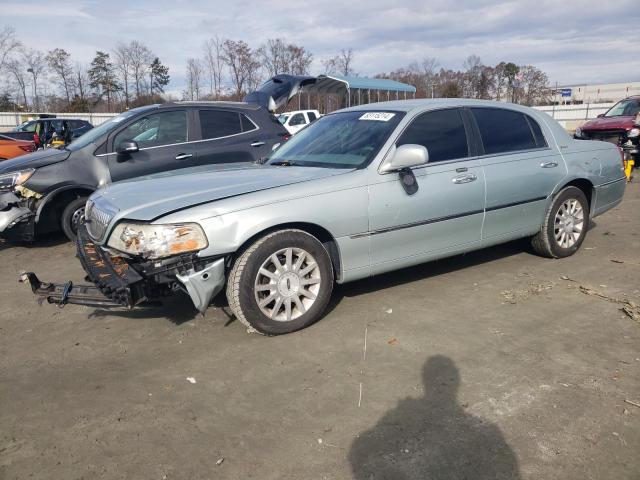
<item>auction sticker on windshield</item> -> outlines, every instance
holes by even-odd
[[[359,120],[365,120],[382,121],[387,122],[395,116],[395,113],[385,112],[368,112],[359,117]]]

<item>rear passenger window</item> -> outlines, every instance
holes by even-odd
[[[484,146],[485,154],[495,154],[536,148],[538,146],[529,122],[524,114],[514,111],[504,109],[490,108],[472,108],[471,111],[478,125]]]
[[[237,112],[233,112],[216,110],[200,110],[199,115],[202,135],[202,139],[209,139],[223,137],[241,133],[242,131],[240,116]]]
[[[243,114],[240,114],[242,129],[243,132],[247,132],[258,129],[257,128],[257,126],[247,117]]]
[[[548,147],[548,145],[539,125],[538,122],[531,117],[530,116],[526,116],[531,128],[534,135],[537,147],[543,148]]]
[[[429,155],[429,163],[448,160],[464,158],[469,156],[466,132],[460,111],[456,108],[425,113],[416,118],[403,133],[396,145],[415,144],[422,145],[427,148]]]
[[[307,112],[307,116],[308,116],[310,122],[312,122],[316,120],[317,118],[316,114],[313,112]]]

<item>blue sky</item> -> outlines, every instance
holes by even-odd
[[[503,60],[535,65],[547,72],[551,81],[560,83],[634,81],[640,80],[640,55],[637,50],[640,20],[637,0],[619,0],[613,4],[600,0],[566,1],[530,0],[510,1],[483,0],[389,1],[331,0],[319,2],[274,0],[262,2],[242,1],[231,2],[194,0],[93,0],[29,1],[0,0],[0,26],[9,25],[14,27],[21,41],[28,46],[44,50],[59,47],[67,49],[76,61],[88,64],[97,49],[110,51],[118,41],[139,40],[151,48],[170,69],[172,80],[169,91],[178,92],[182,89],[186,58],[201,55],[203,41],[214,35],[247,41],[251,46],[258,46],[268,38],[280,37],[304,46],[314,54],[314,73],[321,73],[321,60],[346,47],[355,50],[355,69],[364,76],[394,69],[425,57],[436,57],[442,67],[458,69],[469,54],[477,54],[485,64],[493,65]]]

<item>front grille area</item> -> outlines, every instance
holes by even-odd
[[[602,130],[600,131],[590,131],[586,132],[588,139],[593,140],[605,141],[619,145],[625,141],[626,137],[626,132],[623,130]]]
[[[110,222],[114,215],[101,209],[92,201],[88,199],[85,209],[85,217],[87,230],[90,236],[95,240],[101,240],[103,237]]]

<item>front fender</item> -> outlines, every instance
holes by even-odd
[[[71,184],[58,187],[51,191],[42,198],[37,207],[35,214],[35,218],[36,224],[39,220],[41,214],[45,207],[49,204],[60,194],[69,191],[76,190],[86,192],[87,196],[91,195],[95,191],[95,187],[89,185],[77,184]]]

